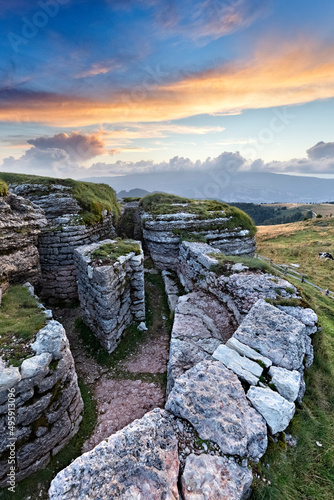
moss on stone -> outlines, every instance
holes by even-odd
[[[112,188],[106,184],[97,184],[89,182],[78,181],[71,179],[59,179],[32,175],[8,173],[0,173],[0,180],[9,184],[16,185],[28,184],[40,186],[44,186],[45,190],[36,191],[36,195],[44,195],[55,186],[62,186],[67,187],[72,195],[76,200],[81,208],[80,217],[84,224],[89,225],[103,221],[103,212],[107,211],[108,214],[112,214],[116,220],[120,213],[120,207],[117,201],[116,194]]]
[[[103,244],[94,250],[90,255],[92,260],[98,260],[107,261],[111,263],[115,262],[120,256],[124,256],[132,252],[138,255],[142,252],[139,244],[133,240],[124,240],[117,238],[114,243],[109,243]]]

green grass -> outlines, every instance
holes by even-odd
[[[95,260],[99,259],[100,260],[107,261],[112,263],[116,261],[120,256],[124,256],[132,252],[136,255],[140,255],[141,251],[140,245],[132,240],[123,240],[118,237],[114,243],[107,243],[102,245],[93,251],[90,255],[91,258]]]
[[[218,275],[227,275],[231,274],[230,266],[226,266],[229,264],[241,263],[246,266],[251,270],[259,270],[265,272],[276,274],[268,263],[256,258],[254,258],[247,256],[228,256],[222,253],[210,253],[209,256],[218,260],[218,264],[213,264],[210,270],[214,272]]]
[[[97,184],[88,182],[78,181],[71,179],[59,179],[48,177],[44,177],[32,175],[7,173],[0,173],[0,178],[7,183],[15,185],[26,184],[37,184],[43,186],[46,192],[55,185],[60,185],[68,187],[81,208],[80,217],[83,223],[87,225],[102,222],[103,218],[103,211],[113,214],[114,218],[117,219],[120,213],[120,208],[117,200],[115,191],[109,186],[105,184]],[[39,194],[45,194],[44,190]]]
[[[249,230],[251,236],[256,235],[256,227],[251,218],[246,213],[239,209],[231,206],[225,203],[212,200],[196,200],[185,198],[170,194],[162,193],[153,193],[142,198],[139,204],[145,212],[149,213],[153,216],[157,216],[163,214],[175,214],[183,212],[196,215],[199,220],[207,220],[225,217],[229,218],[225,223],[215,223],[209,228],[213,230],[234,229],[239,228]],[[192,229],[195,230],[196,226]]]
[[[123,200],[124,203],[136,202],[141,200],[141,197],[124,197]]]
[[[301,407],[297,408],[295,416],[287,430],[299,440],[296,448],[282,446],[278,443],[270,443],[268,451],[256,468],[261,478],[254,480],[253,500],[293,500],[297,499],[308,500],[332,500],[334,488],[334,344],[334,301],[305,283],[301,284],[289,278],[288,280],[300,288],[304,305],[308,304],[318,315],[322,331],[313,336],[313,341],[315,356],[314,364],[305,373],[307,391]],[[258,232],[258,252],[275,260],[296,262],[298,260],[303,270],[314,279],[327,284],[329,288],[334,289],[334,274],[328,271],[324,273],[324,262],[314,257],[312,249],[322,247],[327,249],[330,242],[334,243],[333,234],[333,222],[326,220],[325,231],[314,221],[292,224],[290,228],[280,229],[276,226]],[[271,485],[263,482],[263,478],[270,481]],[[317,441],[324,446],[317,446]],[[315,242],[321,243],[315,246]]]
[[[37,306],[37,300],[31,295],[26,287],[18,286],[12,286],[7,293],[3,296],[2,303],[0,307],[0,355],[10,364],[14,366],[20,366],[22,362],[25,358],[34,354],[29,345],[35,334],[46,324],[45,315]]]
[[[79,385],[84,404],[84,409],[83,418],[78,432],[66,446],[55,456],[51,460],[48,466],[44,469],[39,471],[17,484],[15,493],[10,492],[5,489],[0,490],[0,500],[24,500],[28,499],[32,500],[36,498],[43,500],[49,499],[47,492],[51,482],[59,471],[66,467],[76,458],[81,455],[82,444],[90,437],[96,425],[97,419],[97,405],[96,401],[92,396],[92,390],[79,379]]]
[[[0,181],[0,197],[6,196],[8,193],[8,187],[6,183],[1,180]]]

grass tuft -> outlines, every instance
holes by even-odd
[[[256,258],[251,257],[247,256],[228,256],[222,253],[213,253],[208,255],[218,260],[218,264],[213,264],[210,270],[214,272],[218,275],[227,275],[231,274],[230,264],[240,263],[246,266],[251,270],[259,270],[263,272],[274,273],[274,271],[268,263]]]
[[[6,196],[8,193],[8,187],[6,183],[1,180],[0,181],[0,197]]]

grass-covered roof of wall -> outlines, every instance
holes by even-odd
[[[85,224],[91,224],[102,221],[102,214],[104,210],[113,214],[115,218],[119,218],[120,210],[115,191],[108,184],[97,184],[89,182],[78,181],[71,179],[61,179],[32,175],[9,173],[0,173],[0,180],[11,185],[18,185],[27,184],[43,186],[52,190],[52,186],[61,185],[67,187],[72,195],[76,200],[81,208],[81,214],[82,219]],[[1,183],[0,190],[1,192]]]
[[[223,225],[228,229],[232,229],[239,228],[249,230],[250,235],[254,236],[256,232],[256,227],[252,219],[246,213],[239,209],[231,206],[223,202],[212,200],[196,200],[165,193],[153,193],[142,198],[139,203],[143,210],[153,216],[165,214],[190,213],[195,215],[199,220],[206,220],[227,217],[230,219]]]

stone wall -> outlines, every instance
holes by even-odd
[[[83,246],[75,249],[74,255],[77,272],[79,297],[83,313],[83,320],[89,326],[106,350],[110,353],[115,349],[125,329],[133,321],[145,321],[145,299],[143,262],[144,256],[140,242],[134,242],[140,247],[140,254],[136,255],[132,252],[120,257],[114,262],[97,262],[91,254],[103,245],[116,243],[116,240],[107,240],[97,243]]]
[[[222,252],[229,255],[253,255],[256,249],[255,239],[249,236],[249,231],[241,228],[236,228],[235,230],[225,229],[213,229],[217,226],[227,223],[229,219],[225,217],[218,217],[214,219],[203,220],[193,214],[187,213],[181,213],[157,215],[153,216],[145,212],[142,216],[143,234],[144,242],[156,266],[160,269],[176,269],[178,264],[179,250],[182,233],[205,239],[210,246],[217,248]]]
[[[83,404],[78,384],[73,359],[65,331],[61,324],[52,319],[44,328],[37,333],[36,340],[30,345],[36,355],[23,361],[20,367],[1,367],[0,382],[0,487],[8,486],[6,479],[9,469],[8,458],[10,451],[9,446],[14,442],[9,438],[15,438],[16,468],[16,480],[19,481],[47,465],[51,457],[60,451],[71,439],[78,430],[81,419]],[[15,409],[15,430],[14,435],[10,437],[7,423],[8,409]],[[8,408],[8,404],[15,405]]]
[[[42,275],[42,298],[48,300],[51,304],[60,301],[69,302],[75,300],[78,296],[76,281],[76,271],[73,258],[73,251],[75,247],[115,236],[113,217],[105,213],[103,222],[90,225],[85,225],[78,214],[82,210],[73,197],[68,187],[56,184],[51,187],[35,184],[23,185],[11,187],[16,193],[20,193],[43,209],[47,220],[47,224],[39,235],[38,246]]]
[[[47,224],[47,222],[42,212],[39,208],[23,198],[11,193],[4,197],[0,197],[0,258],[1,262],[0,271],[0,285],[7,281],[12,284],[29,281],[36,286],[40,285],[41,281],[41,271],[37,243],[41,228]]]
[[[118,221],[116,230],[118,235],[122,238],[130,238],[136,240],[141,240],[142,238],[141,215],[138,201],[131,202],[122,202],[121,214]]]

